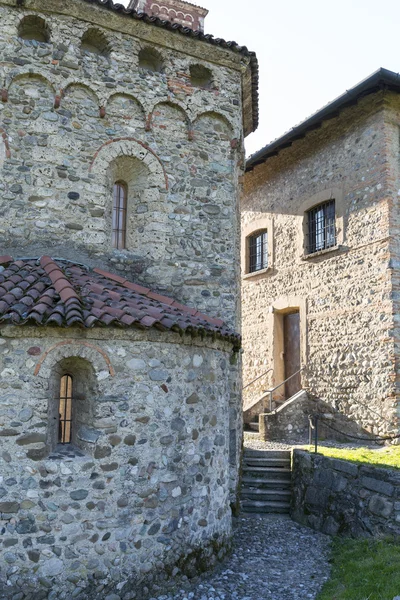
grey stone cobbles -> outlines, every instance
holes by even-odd
[[[265,517],[249,516],[242,516],[237,519],[234,530],[232,555],[212,572],[203,575],[191,583],[180,580],[168,594],[152,595],[152,600],[310,600],[315,599],[324,582],[328,579],[330,571],[330,539],[324,535],[298,525],[287,517],[270,515]]]

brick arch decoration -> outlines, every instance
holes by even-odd
[[[104,174],[107,170],[111,162],[120,157],[127,156],[139,159],[146,165],[152,177],[154,185],[158,187],[164,187],[168,191],[169,187],[168,178],[165,168],[162,162],[155,152],[144,143],[132,137],[116,138],[104,143],[96,152],[88,171],[92,173]]]
[[[28,66],[24,66],[16,75],[11,72],[6,77],[4,86],[8,93],[10,87],[16,82],[22,79],[29,79],[33,81],[36,79],[38,79],[47,84],[55,94],[57,87],[54,78],[50,79],[41,74],[42,73],[32,72]]]
[[[223,122],[226,127],[230,130],[230,134],[233,136],[235,131],[235,127],[233,123],[227,116],[216,111],[208,111],[198,112],[192,122],[193,127],[203,118],[211,118]]]
[[[44,76],[40,73],[32,72],[27,68],[29,67],[24,67],[23,70],[16,75],[8,75],[4,83],[4,87],[0,91],[1,100],[3,103],[7,103],[9,99],[10,90],[13,85],[19,81],[24,80],[31,80],[33,83],[35,80],[39,80],[47,85],[54,95],[54,107],[57,108],[59,107],[59,101],[60,97],[57,93],[56,88],[56,84],[51,80]]]
[[[142,113],[144,122],[146,119],[146,114],[145,109],[142,102],[135,96],[124,91],[116,91],[118,92],[113,91],[112,93],[108,95],[107,99],[103,102],[106,112],[108,112],[110,103],[117,98],[125,98],[135,102]]]
[[[99,98],[98,94],[89,86],[77,78],[71,78],[65,84],[61,91],[62,97],[66,96],[71,89],[78,88],[85,90],[87,94],[93,98],[96,103],[100,105],[103,99],[104,98]]]
[[[98,346],[89,342],[71,339],[69,339],[53,345],[41,355],[34,369],[34,375],[38,376],[43,367],[46,371],[45,377],[49,375],[48,370],[51,369],[62,359],[75,357],[85,359],[92,364],[96,372],[107,370],[112,378],[115,376],[115,371],[110,359],[106,352]]]

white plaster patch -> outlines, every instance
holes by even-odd
[[[97,375],[97,379],[100,381],[106,379],[110,376],[109,371],[105,370],[101,370]]]
[[[174,497],[175,498],[180,496],[182,492],[180,487],[178,486],[172,490],[172,497]]]
[[[195,367],[199,367],[202,365],[203,361],[203,357],[200,355],[194,355],[193,360],[193,366]]]
[[[0,377],[3,379],[11,378],[16,376],[16,374],[14,370],[10,368],[6,368],[1,372]]]

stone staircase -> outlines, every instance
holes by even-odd
[[[270,451],[245,449],[243,459],[241,499],[241,508],[243,513],[289,513],[291,496],[291,452],[275,450]]]

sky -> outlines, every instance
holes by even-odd
[[[400,72],[400,1],[394,0],[205,0],[196,1],[210,11],[205,21],[205,32],[246,46],[257,54],[260,68],[260,121],[258,130],[246,138],[246,152],[250,155],[287,131],[381,67]]]

